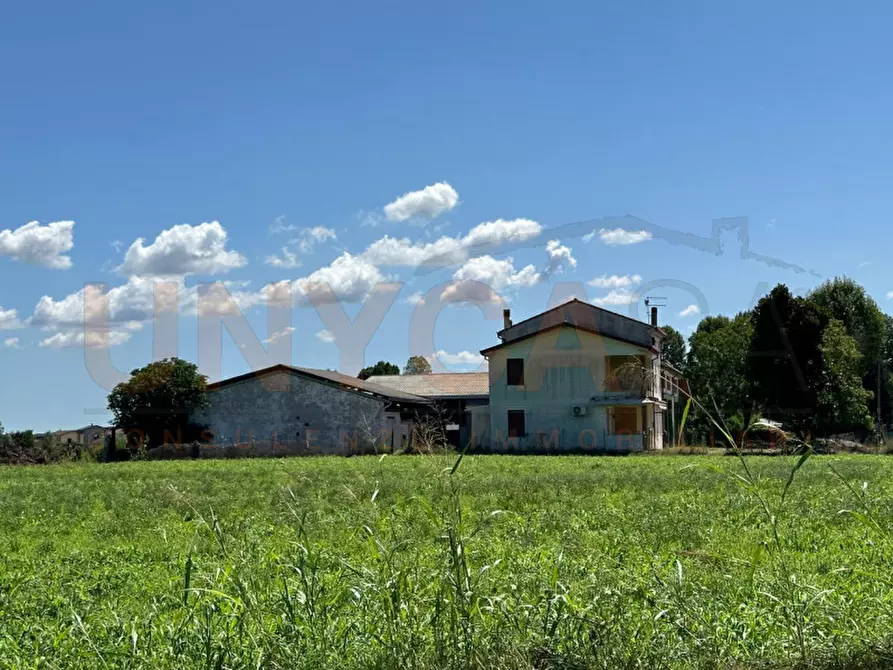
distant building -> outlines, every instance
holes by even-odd
[[[471,438],[471,413],[475,408],[486,407],[489,402],[489,372],[472,372],[458,373],[450,372],[415,375],[379,375],[370,377],[367,381],[383,387],[425,398],[442,409],[446,420],[446,435],[451,444],[456,447],[464,447]]]
[[[81,428],[66,430],[53,431],[37,435],[34,437],[41,438],[51,437],[56,441],[62,444],[77,445],[82,445],[86,446],[103,442],[104,438],[111,433],[111,429],[100,425],[92,424]]]
[[[652,310],[651,325],[575,299],[513,325],[509,310],[504,311],[504,328],[497,333],[501,343],[480,351],[489,360],[489,407],[473,413],[472,437],[481,447],[496,451],[539,452],[581,451],[627,452],[663,448],[664,416],[667,406],[663,398],[664,377],[661,364],[661,345],[665,335],[656,325],[656,309]]]
[[[192,422],[207,427],[209,439],[219,445],[235,445],[255,442],[281,445],[297,452],[333,454],[369,453],[379,446],[399,449],[406,445],[410,437],[412,420],[417,409],[428,405],[429,401],[424,398],[381,386],[336,372],[280,364],[208,385],[209,407],[195,412],[190,418]]]

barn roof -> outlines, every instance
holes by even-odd
[[[489,394],[489,372],[466,372],[464,373],[438,373],[411,375],[378,375],[370,377],[367,381],[376,385],[427,398],[486,398]]]
[[[377,396],[390,401],[399,401],[411,403],[425,403],[429,401],[422,397],[376,384],[334,371],[292,366],[284,364],[278,364],[273,366],[216,382],[208,385],[208,391],[212,391],[228,385],[278,372],[284,371],[304,376],[335,385],[344,390]]]

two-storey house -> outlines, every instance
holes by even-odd
[[[475,446],[494,451],[536,452],[579,451],[612,451],[623,452],[663,448],[665,403],[662,396],[661,344],[665,334],[656,325],[656,310],[652,310],[651,325],[575,299],[531,318],[512,324],[509,310],[504,311],[504,328],[497,333],[501,343],[480,351],[489,361],[489,406],[472,410],[472,429]]]

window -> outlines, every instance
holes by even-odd
[[[509,358],[507,361],[507,386],[524,386],[524,360],[519,358]]]
[[[626,435],[638,433],[638,418],[639,408],[634,406],[632,407],[613,407],[614,429],[613,433],[616,435]]]
[[[526,435],[525,416],[525,410],[508,410],[508,437],[522,437]]]
[[[629,392],[634,391],[642,393],[646,376],[645,371],[646,362],[642,356],[620,355],[610,355],[605,357],[605,390],[618,392],[623,391]]]

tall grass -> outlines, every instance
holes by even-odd
[[[0,470],[0,500],[7,512],[0,522],[5,559],[0,568],[0,667],[22,668],[545,668],[888,667],[887,634],[892,624],[888,517],[893,501],[893,464],[878,456],[751,458],[730,468],[728,459],[707,457],[600,459],[581,457],[455,457],[435,456],[70,466]]]

